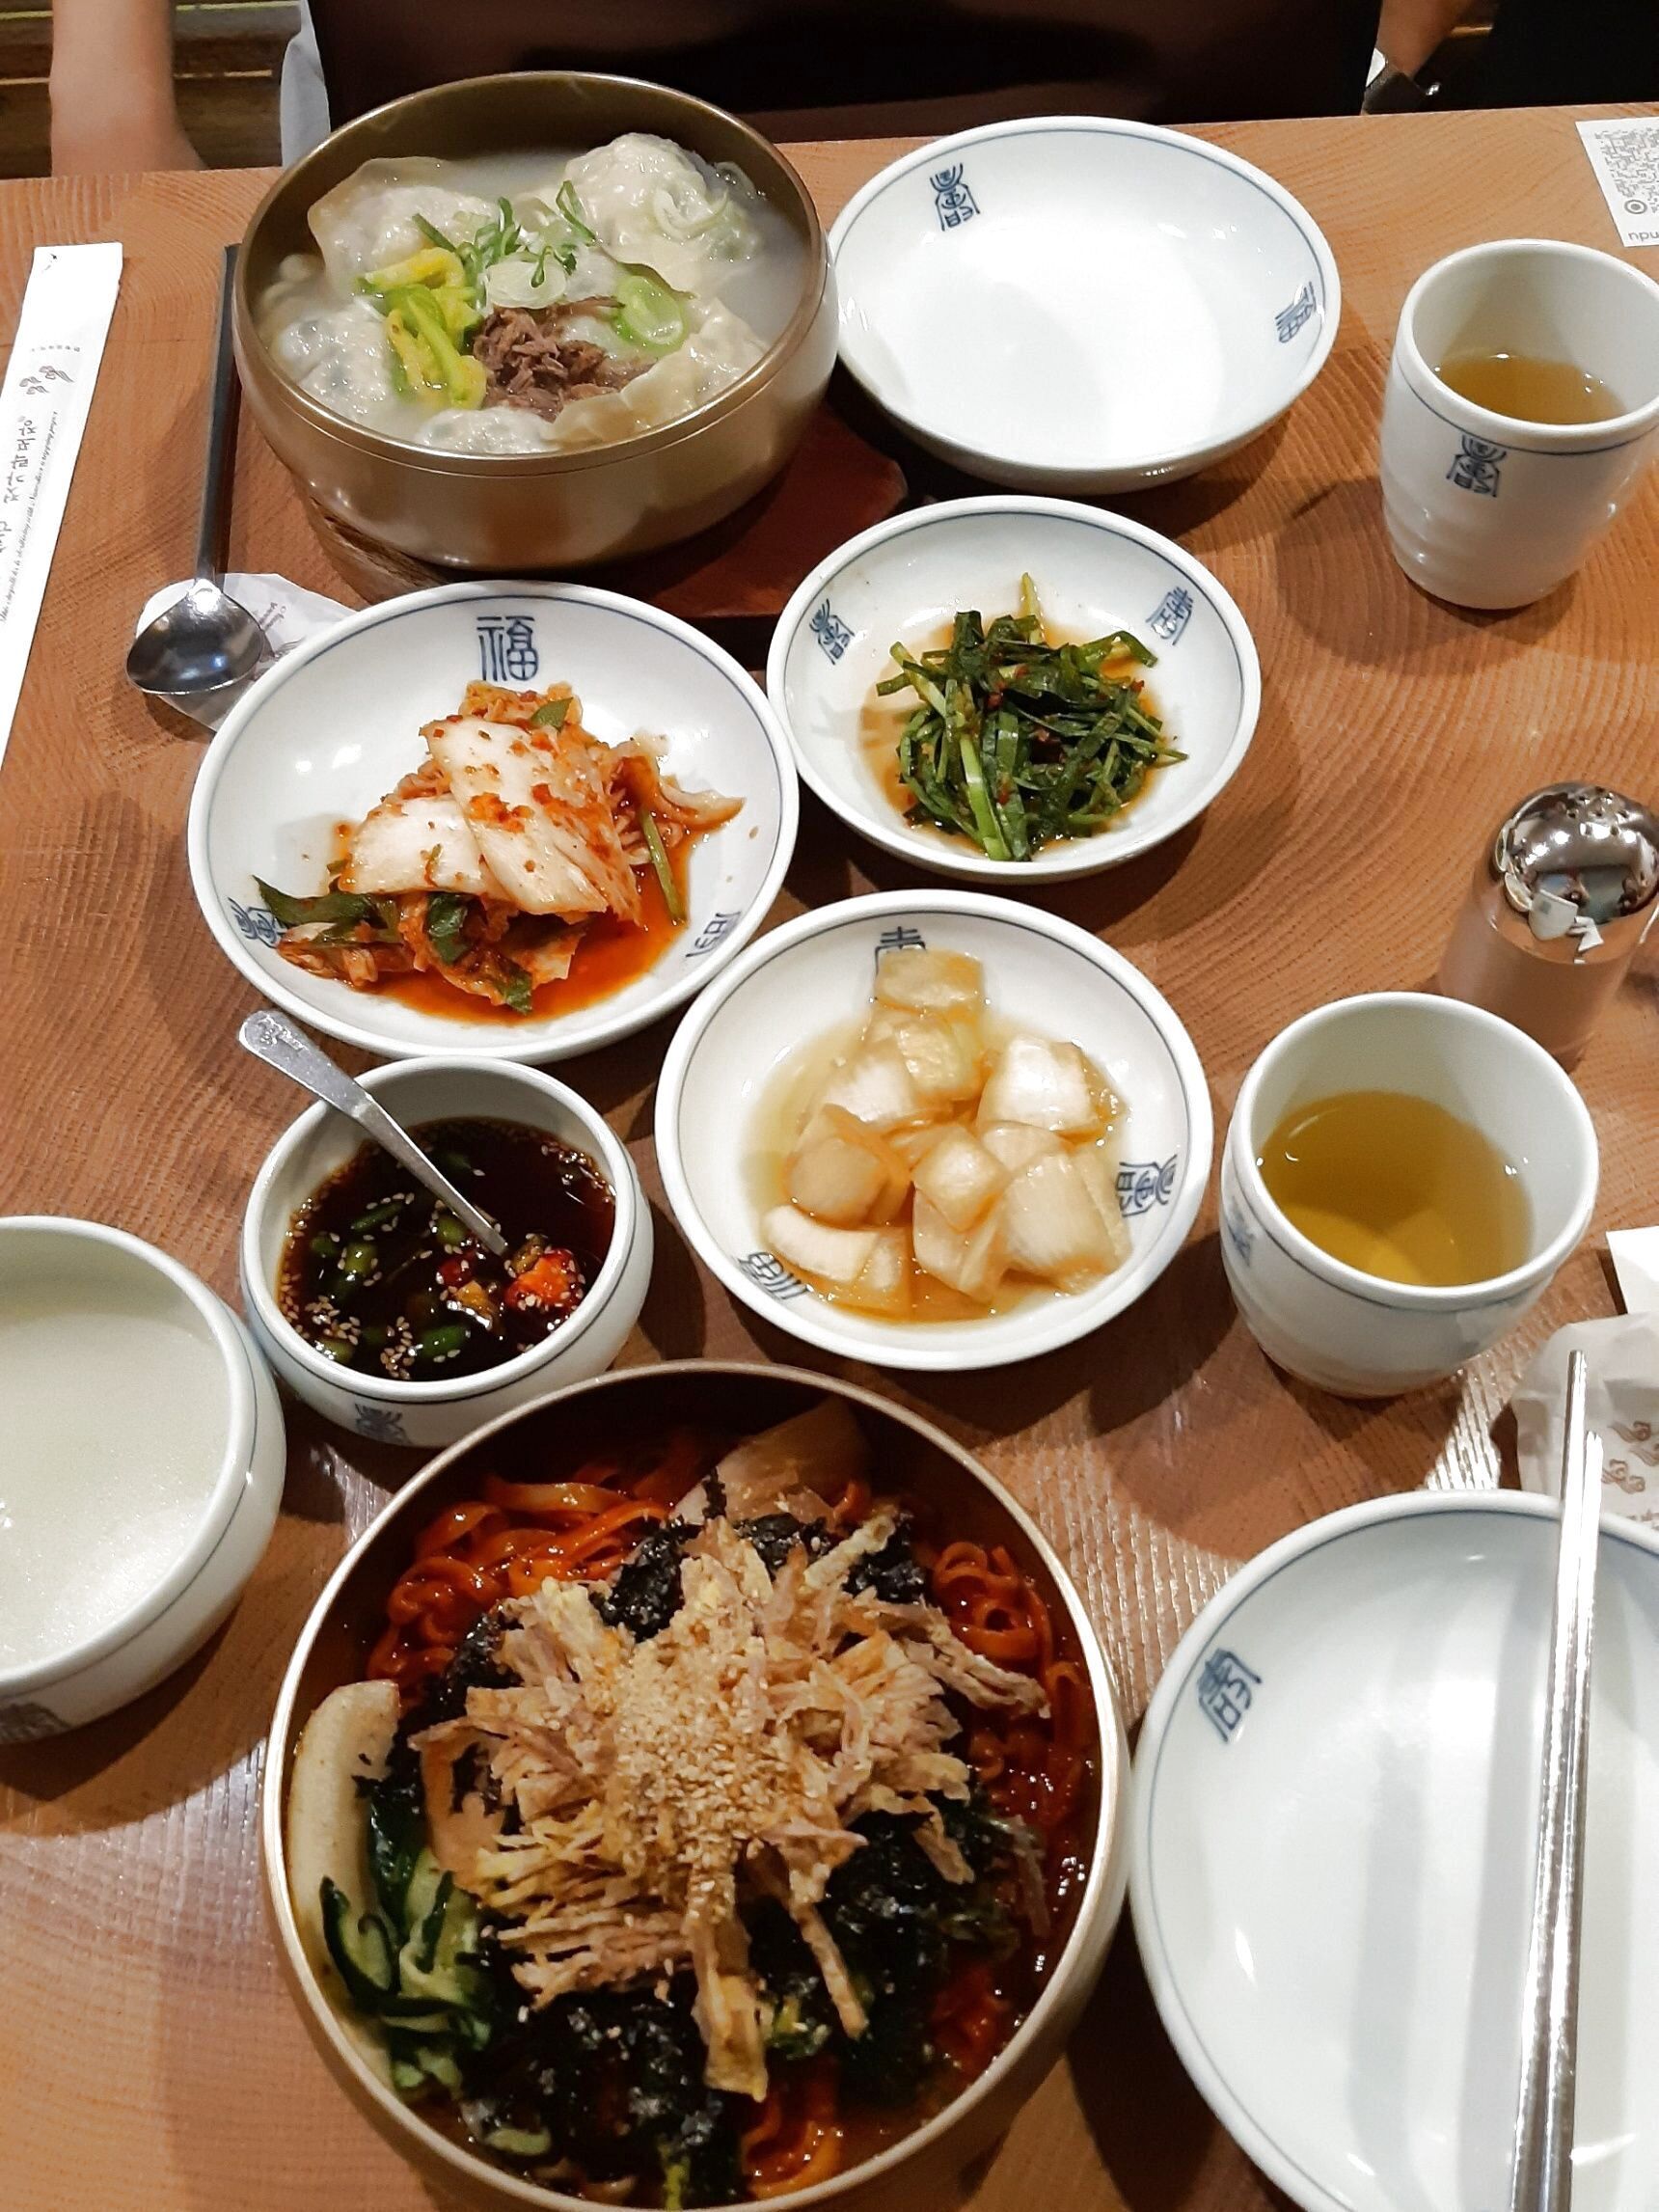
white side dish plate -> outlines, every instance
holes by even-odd
[[[1237,773],[1254,733],[1261,701],[1260,665],[1250,631],[1231,595],[1192,555],[1140,524],[1092,506],[1034,498],[1002,496],[937,504],[880,524],[838,549],[805,579],[777,622],[766,680],[804,780],[831,810],[874,844],[927,871],[1016,888],[1098,872],[1158,846],[1196,819]],[[976,609],[987,622],[1019,611],[1021,576],[1031,574],[1052,638],[1081,642],[1127,628],[1156,655],[1156,666],[1139,671],[1169,737],[1187,756],[1159,769],[1113,825],[1086,838],[1055,842],[1025,861],[992,860],[965,838],[907,822],[883,783],[905,715],[919,702],[908,688],[884,703],[895,711],[866,720],[877,683],[896,672],[890,648],[900,642],[915,652],[945,642],[955,614]],[[882,751],[866,741],[880,731]]]
[[[572,585],[457,583],[367,609],[283,659],[233,709],[208,748],[192,797],[187,839],[193,885],[205,920],[226,955],[269,1000],[329,1035],[390,1057],[465,1053],[537,1063],[558,1060],[632,1034],[694,995],[761,927],[794,848],[799,792],[787,746],[757,686],[728,654],[678,618],[617,593]],[[458,993],[453,1018],[295,968],[275,949],[279,927],[260,898],[255,878],[295,894],[323,890],[335,824],[358,820],[424,757],[422,724],[456,711],[467,683],[479,678],[524,690],[567,681],[581,699],[585,727],[612,745],[644,732],[666,737],[666,772],[683,785],[743,798],[741,813],[698,841],[691,856],[687,920],[651,968],[610,995],[565,1013],[482,1019]]]
[[[1209,1096],[1198,1055],[1173,1008],[1124,957],[1072,924],[997,897],[946,891],[861,897],[802,915],[766,935],[682,1023],[666,1054],[657,1095],[656,1150],[670,1206],[695,1252],[734,1296],[781,1329],[822,1349],[900,1370],[970,1371],[1029,1359],[1088,1334],[1136,1300],[1170,1264],[1194,1221],[1208,1178],[1213,1133]],[[914,1323],[882,1319],[828,1300],[784,1266],[763,1243],[762,1111],[779,1071],[837,1028],[863,1022],[883,950],[915,945],[968,954],[982,963],[991,1020],[1078,1046],[1128,1106],[1117,1188],[1132,1248],[1124,1265],[1078,1294],[1034,1289],[1015,1306],[976,1319]]]
[[[1153,1699],[1137,1753],[1130,1887],[1139,1947],[1164,2024],[1201,2091],[1248,2154],[1306,2212],[1499,2212],[1508,2201],[1533,1882],[1557,1522],[1547,1502],[1511,1493],[1411,1495],[1369,1503],[1317,1521],[1257,1557],[1206,1608],[1182,1641]],[[1574,2212],[1648,2212],[1659,2199],[1659,1914],[1653,1907],[1659,1846],[1659,1541],[1626,1523],[1603,1525],[1594,1639],[1577,2073]]]

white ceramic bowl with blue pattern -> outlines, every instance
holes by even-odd
[[[626,1148],[596,1110],[567,1085],[540,1072],[507,1063],[457,1057],[402,1062],[370,1071],[360,1079],[405,1127],[450,1118],[491,1118],[537,1129],[587,1154],[612,1188],[615,1204],[612,1242],[598,1274],[578,1308],[542,1342],[495,1368],[450,1380],[401,1381],[343,1368],[314,1348],[283,1315],[276,1292],[284,1246],[295,1214],[365,1144],[361,1130],[349,1118],[319,1103],[303,1112],[279,1138],[259,1169],[245,1211],[239,1256],[244,1306],[260,1351],[284,1384],[332,1424],[377,1441],[428,1449],[448,1445],[528,1400],[603,1373],[616,1359],[642,1307],[651,1277],[654,1247],[652,1216]]]
[[[1145,853],[1187,827],[1213,802],[1241,765],[1255,730],[1261,700],[1260,663],[1249,629],[1233,598],[1209,571],[1181,546],[1137,523],[1096,507],[1029,496],[1003,495],[934,505],[880,524],[844,544],[806,578],[776,624],[766,681],[804,781],[834,813],[882,849],[932,873],[1026,887],[1091,874]],[[1024,573],[1031,574],[1053,635],[1083,640],[1129,628],[1158,656],[1145,680],[1169,735],[1188,756],[1157,772],[1117,823],[1090,837],[1055,843],[1025,862],[992,860],[965,839],[905,819],[884,781],[912,692],[876,701],[875,685],[895,671],[889,649],[898,642],[917,650],[938,644],[957,612],[974,608],[987,619],[1018,611]]]
[[[900,1370],[969,1371],[1028,1360],[1085,1336],[1132,1304],[1168,1267],[1189,1232],[1208,1184],[1213,1123],[1204,1073],[1187,1032],[1167,1001],[1124,956],[1069,922],[988,894],[944,891],[860,897],[802,915],[752,945],[682,1022],[666,1057],[657,1094],[655,1147],[669,1205],[694,1252],[735,1297],[780,1329],[825,1351]],[[982,963],[992,1018],[1081,1048],[1128,1107],[1118,1190],[1132,1243],[1129,1259],[1088,1290],[1071,1295],[1036,1289],[1010,1310],[972,1320],[903,1324],[835,1305],[791,1272],[764,1244],[763,1116],[779,1071],[868,1011],[877,960],[884,949],[919,944],[966,953]]]
[[[1273,178],[1225,150],[1182,133],[1123,120],[1076,116],[1006,122],[942,138],[896,160],[853,198],[830,232],[839,299],[841,359],[873,398],[922,445],[971,474],[1039,492],[1124,491],[1192,474],[1246,444],[1287,410],[1316,379],[1335,342],[1341,287],[1332,252],[1308,211]]]
[[[1413,1494],[1360,1504],[1297,1530],[1243,1568],[1198,1616],[1171,1658],[1150,1706],[1135,1757],[1129,1888],[1138,1948],[1164,2027],[1217,2117],[1270,2179],[1306,2212],[1498,2212],[1507,2204],[1521,2053],[1559,1514],[1552,1501],[1508,1493]],[[1591,1677],[1572,2190],[1574,2212],[1651,2212],[1659,2198],[1659,1919],[1653,1894],[1659,1843],[1659,1536],[1624,1521],[1603,1520]]]
[[[193,886],[205,921],[226,955],[259,992],[298,1020],[388,1058],[449,1052],[535,1063],[559,1060],[627,1037],[687,1000],[731,959],[763,923],[794,849],[800,796],[788,747],[759,688],[731,656],[688,624],[640,601],[591,587],[530,582],[452,584],[385,603],[354,615],[284,658],[232,710],[207,749],[192,797],[187,836]],[[687,923],[648,970],[603,998],[570,1011],[508,1021],[483,1019],[458,995],[453,1018],[295,968],[274,949],[279,927],[260,900],[255,878],[299,893],[322,890],[335,824],[358,819],[425,756],[421,725],[456,708],[467,682],[480,677],[521,688],[568,681],[581,698],[586,727],[610,744],[644,731],[667,737],[666,771],[682,783],[743,798],[741,813],[696,844],[691,857]]]

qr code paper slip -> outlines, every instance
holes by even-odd
[[[1622,244],[1628,247],[1659,247],[1659,119],[1628,118],[1579,123],[1577,127],[1611,211]]]

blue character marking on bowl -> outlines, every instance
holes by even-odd
[[[965,179],[964,166],[959,163],[930,175],[929,183],[934,195],[936,210],[940,229],[946,231],[957,228],[976,217],[980,211],[971,189]]]
[[[282,936],[282,926],[270,910],[261,903],[254,902],[244,905],[229,897],[226,903],[234,926],[246,941],[274,948]]]
[[[357,1433],[374,1441],[405,1445],[409,1442],[402,1414],[395,1409],[361,1401],[353,1401],[353,1423]]]
[[[1121,1210],[1127,1219],[1150,1212],[1154,1207],[1168,1205],[1173,1197],[1178,1176],[1180,1156],[1177,1152],[1162,1162],[1122,1162],[1118,1169],[1116,1188]]]
[[[526,614],[479,614],[476,619],[479,650],[480,675],[482,681],[506,685],[526,685],[538,675],[540,664],[533,616]]]
[[[757,1249],[739,1258],[737,1264],[745,1275],[759,1289],[777,1299],[785,1300],[808,1294],[810,1286],[792,1273],[773,1253]]]
[[[901,950],[925,950],[927,941],[921,932],[904,925],[895,925],[882,932],[876,942],[874,958],[878,967],[884,952]]]
[[[1147,620],[1147,629],[1165,645],[1172,646],[1179,642],[1191,617],[1194,602],[1192,592],[1183,585],[1170,587]]]
[[[688,960],[698,958],[714,950],[740,921],[741,914],[733,912],[718,912],[707,920],[683,956]]]
[[[1313,284],[1309,280],[1289,305],[1277,312],[1275,320],[1278,341],[1282,344],[1289,343],[1316,314],[1316,296]]]
[[[1198,1703],[1225,1744],[1231,1744],[1253,1701],[1254,1690],[1262,1685],[1262,1678],[1235,1653],[1219,1648],[1207,1657],[1195,1686]]]
[[[812,634],[830,663],[838,663],[855,637],[853,630],[832,609],[827,597],[812,614],[809,626]]]

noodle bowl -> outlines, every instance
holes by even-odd
[[[568,2201],[594,2181],[612,2201],[686,2203],[795,2195],[850,2202],[903,2170],[907,2188],[945,2175],[992,2139],[1052,2058],[1087,1994],[1122,1898],[1116,1813],[1124,1749],[1109,1677],[1082,1609],[1033,1528],[943,1437],[860,1393],[783,1371],[695,1367],[625,1376],[564,1396],[440,1461],[404,1492],[345,1563],[302,1640],[276,1715],[264,1819],[274,1898],[290,1970],[335,2068],[404,2151],[491,2203]],[[661,1864],[630,1893],[618,1938],[659,1941],[662,1957],[620,2007],[570,1940],[551,1938],[563,1875],[538,1876],[556,1822],[509,1814],[469,1865],[538,2021],[591,2017],[635,2039],[642,2013],[700,2026],[711,2123],[731,2124],[732,2182],[596,2171],[560,2157],[504,2069],[480,2104],[481,2061],[461,2053],[464,2094],[397,2098],[365,2019],[308,1922],[307,1764],[342,1683],[403,1709],[422,1761],[452,1757],[456,1783],[429,1800],[440,1857],[479,1815],[477,1745],[525,1773],[506,1738],[570,1691],[568,1670],[526,1658],[574,1633],[587,1697],[611,1637],[615,1662],[666,1683],[690,1645],[720,1638],[708,1593],[735,1562],[776,1680],[799,1679],[791,1636],[822,1636],[831,1674],[867,1685],[908,1652],[911,1723],[875,1734],[892,1754],[827,1847],[837,1862],[818,1913],[793,1876],[783,1898],[822,1968],[790,1984],[779,1963],[790,1924],[740,1870],[738,1897],[752,1960],[721,1958],[740,2027],[746,1991],[767,2031],[764,2054],[724,2043],[707,1980]],[[861,2091],[857,2034],[893,2034],[887,1981],[861,1945],[859,1913],[931,1823],[927,1783],[945,1789],[937,1862],[950,1881],[956,1840],[978,1851],[968,1800],[984,1814],[1000,1875],[970,1889],[922,1871],[950,1911],[926,1991],[926,2065],[900,2105],[884,2109]],[[994,1838],[1028,1833],[1047,1929],[984,1944],[974,1913],[1025,1879]],[[756,1518],[758,1469],[795,1461],[766,1439],[779,1425],[813,1441],[776,1514]],[[684,1592],[660,1622],[639,1615],[650,1559],[674,1530]],[[794,1720],[775,1720],[766,1746],[803,1773],[832,1757],[819,1707],[803,1740]],[[478,1656],[479,1623],[507,1622],[488,1687],[443,1700]],[[708,1700],[694,1704],[671,1768],[694,1776]],[[825,1452],[822,1430],[856,1444],[857,1466]],[[764,1530],[770,1571],[740,1559]],[[629,1713],[616,1705],[615,1758],[624,1764]],[[587,1740],[570,1707],[569,1732],[517,1742]],[[823,1507],[821,1524],[803,1547],[794,1529]],[[776,1831],[798,1874],[794,1820]],[[769,1847],[756,1840],[745,1864],[761,1869]],[[612,1805],[650,1798],[638,1781]]]

